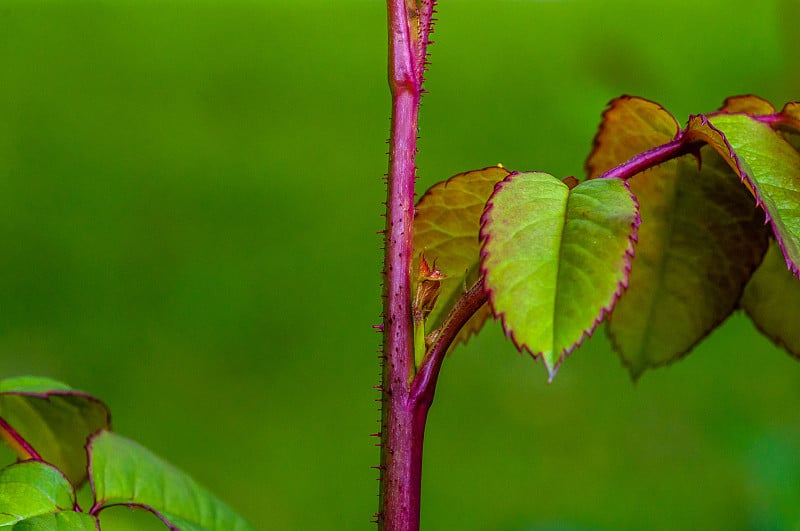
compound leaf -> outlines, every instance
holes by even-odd
[[[45,461],[59,468],[73,484],[80,485],[86,478],[86,456],[84,448],[88,437],[100,429],[110,426],[110,414],[106,405],[90,395],[74,390],[63,384],[49,379],[24,377],[0,381],[0,434],[22,460],[32,458]]]
[[[625,182],[612,179],[587,181],[572,189],[551,175],[543,173],[519,173],[510,175],[495,188],[482,219],[482,267],[485,277],[485,284],[494,313],[501,318],[505,330],[517,347],[543,359],[552,380],[564,356],[578,346],[610,310],[627,280],[633,244],[639,220],[636,202]]]
[[[756,211],[753,199],[711,149],[705,148],[701,172],[690,157],[669,161],[632,177],[628,182],[640,205],[642,223],[628,288],[614,308],[607,329],[615,348],[635,379],[647,368],[666,364],[682,356],[732,312],[748,278],[766,249],[767,231],[762,227],[763,217]],[[680,130],[672,115],[657,104],[639,98],[623,97],[613,101],[605,114],[586,167],[590,178],[597,177],[609,169],[653,148],[671,141]],[[730,108],[774,112],[772,106],[757,97],[730,98],[725,104]]]
[[[186,531],[248,531],[254,529],[246,521],[184,473],[167,463],[139,444],[109,431],[102,431],[91,438],[88,447],[90,473],[95,499],[95,506],[101,508],[122,504],[142,506],[172,525]]]

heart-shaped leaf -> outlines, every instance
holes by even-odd
[[[62,383],[47,379],[26,377],[0,381],[0,434],[17,454],[20,459],[36,458],[52,464],[59,468],[73,484],[78,485],[86,479],[86,457],[84,447],[89,436],[97,431],[110,426],[110,414],[106,405],[92,396],[72,389]]]
[[[89,457],[91,482],[95,498],[95,514],[107,506],[123,504],[142,506],[177,528],[188,531],[249,531],[254,529],[229,507],[215,497],[184,473],[167,463],[139,444],[109,431],[102,431],[91,438],[87,450]]]
[[[636,201],[623,181],[612,179],[586,181],[572,189],[551,175],[540,173],[517,173],[509,176],[495,188],[482,219],[482,266],[485,277],[485,284],[494,313],[501,318],[505,330],[519,349],[541,356],[552,380],[564,356],[578,346],[610,310],[626,283],[639,219]]]
[[[429,332],[441,326],[449,311],[466,290],[479,278],[480,246],[479,240],[480,220],[487,200],[497,183],[511,173],[503,167],[495,166],[459,174],[430,188],[419,200],[416,207],[414,237],[414,260],[411,271],[418,271],[420,254],[424,254],[425,258],[446,276],[441,282],[438,300],[428,315],[425,324],[425,330]],[[484,306],[464,326],[452,345],[466,340],[473,334],[477,333],[491,313],[489,306]]]

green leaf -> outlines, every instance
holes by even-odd
[[[479,239],[480,219],[487,200],[497,183],[505,178],[510,172],[499,166],[495,166],[459,174],[430,188],[417,202],[414,226],[414,260],[411,272],[419,271],[419,254],[424,252],[425,258],[447,276],[442,281],[437,303],[426,319],[425,328],[427,333],[441,326],[447,314],[461,295],[479,278],[480,246]],[[484,305],[466,324],[454,343],[467,340],[469,336],[478,332],[491,313],[489,307]]]
[[[44,394],[56,391],[71,391],[72,389],[67,385],[52,379],[41,377],[24,376],[0,380],[0,393],[6,392]]]
[[[69,511],[50,514],[45,514],[27,519],[19,522],[11,528],[14,531],[99,531],[99,526],[97,520],[92,516],[85,513]]]
[[[731,313],[748,278],[766,249],[767,231],[751,197],[736,177],[710,148],[704,148],[701,173],[690,156],[667,162],[634,176],[628,181],[639,202],[642,221],[628,288],[618,302],[609,320],[607,331],[615,348],[635,379],[647,368],[667,364],[683,356]],[[605,114],[586,168],[591,179],[611,168],[675,138],[679,128],[673,116],[657,104],[638,98],[624,97],[613,101]],[[753,96],[726,99],[725,107],[731,111],[775,112],[770,103]]]
[[[5,467],[0,473],[0,527],[9,526],[27,518],[59,511],[72,511],[75,506],[75,494],[72,486],[60,471],[51,465],[36,461],[26,461]]]
[[[230,508],[196,483],[193,479],[164,461],[137,443],[111,432],[103,431],[91,438],[88,448],[90,463],[90,473],[97,506],[107,507],[116,504],[140,504],[183,530],[222,531],[241,531],[254,529]]]
[[[628,289],[618,302],[609,320],[607,330],[614,346],[635,380],[646,368],[665,365],[685,355],[703,338],[728,317],[735,308],[745,284],[765,252],[769,232],[763,224],[763,214],[755,208],[753,199],[735,175],[713,150],[705,146],[702,152],[702,170],[698,170],[696,162],[688,156],[634,176],[628,182],[639,201],[642,221]]]
[[[87,478],[85,446],[88,437],[100,429],[109,427],[110,414],[106,405],[92,396],[71,389],[62,383],[40,378],[16,378],[0,382],[0,418],[8,425],[0,427],[0,433],[21,459],[39,458],[59,468],[74,485],[80,484]]]
[[[696,117],[690,121],[686,136],[705,140],[717,150],[740,177],[756,198],[757,204],[763,207],[784,254],[788,265],[796,275],[800,272],[800,187],[800,153],[777,132],[765,123],[744,114],[720,114],[710,118]]]
[[[501,317],[505,331],[520,349],[542,357],[552,380],[561,361],[588,336],[611,308],[627,280],[630,258],[639,220],[636,202],[625,182],[612,179],[586,181],[572,189],[551,175],[540,173],[521,173],[511,175],[497,186],[486,207],[481,228],[483,266],[486,287],[495,315]]]
[[[800,287],[800,282],[787,268],[778,244],[773,241],[762,263],[753,275],[746,287],[741,300],[741,306],[761,332],[794,356],[800,358]]]

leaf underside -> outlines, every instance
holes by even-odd
[[[797,124],[795,104],[789,104],[778,114],[769,102],[754,96],[741,96],[727,99],[721,112],[691,118],[685,131],[680,131],[674,118],[656,103],[628,96],[614,100],[606,112],[586,167],[590,179],[644,152],[680,137],[685,143],[701,141],[709,145],[695,151],[696,161],[688,155],[662,164],[629,178],[630,186],[640,203],[642,223],[628,290],[619,300],[609,321],[608,332],[616,349],[635,379],[647,368],[667,364],[683,356],[736,308],[746,284],[766,253],[769,239],[775,233],[788,265],[795,271],[800,260],[800,193],[800,156],[791,144]],[[763,284],[780,282],[765,274],[761,282],[751,282],[743,302],[759,328],[796,355],[800,331],[794,333],[773,313],[756,309],[753,292],[776,292]]]
[[[26,378],[7,379],[0,383],[0,416],[45,461],[58,467],[73,484],[79,485],[87,478],[85,444],[89,436],[99,430],[110,427],[110,414],[106,405],[92,396],[71,389],[62,383],[44,378]],[[19,445],[9,433],[3,430],[3,436],[21,460],[32,458],[25,447]]]
[[[505,332],[520,349],[542,358],[552,379],[564,356],[578,346],[611,308],[626,282],[638,219],[637,205],[626,183],[613,179],[588,181],[572,189],[551,175],[542,173],[520,173],[511,175],[498,185],[489,200],[482,221],[482,267],[492,310],[501,318]]]
[[[755,208],[752,198],[736,177],[709,147],[702,150],[702,170],[698,170],[696,162],[691,157],[683,157],[631,178],[630,184],[640,203],[642,223],[628,290],[621,298],[609,320],[608,335],[634,379],[647,368],[667,364],[681,357],[729,316],[736,307],[744,285],[766,251],[769,231],[763,225],[763,214]]]

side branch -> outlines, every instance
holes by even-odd
[[[697,154],[699,148],[699,144],[695,142],[687,142],[684,133],[686,131],[682,131],[675,139],[669,142],[639,154],[624,163],[612,168],[596,178],[615,178],[626,180],[641,172],[661,164],[670,160],[690,153]]]
[[[413,382],[410,399],[416,408],[423,408],[427,411],[433,399],[440,370],[446,353],[462,328],[469,320],[488,300],[488,294],[484,288],[484,280],[482,276],[478,281],[463,294],[449,313],[440,328],[434,332],[436,339],[424,358]]]

